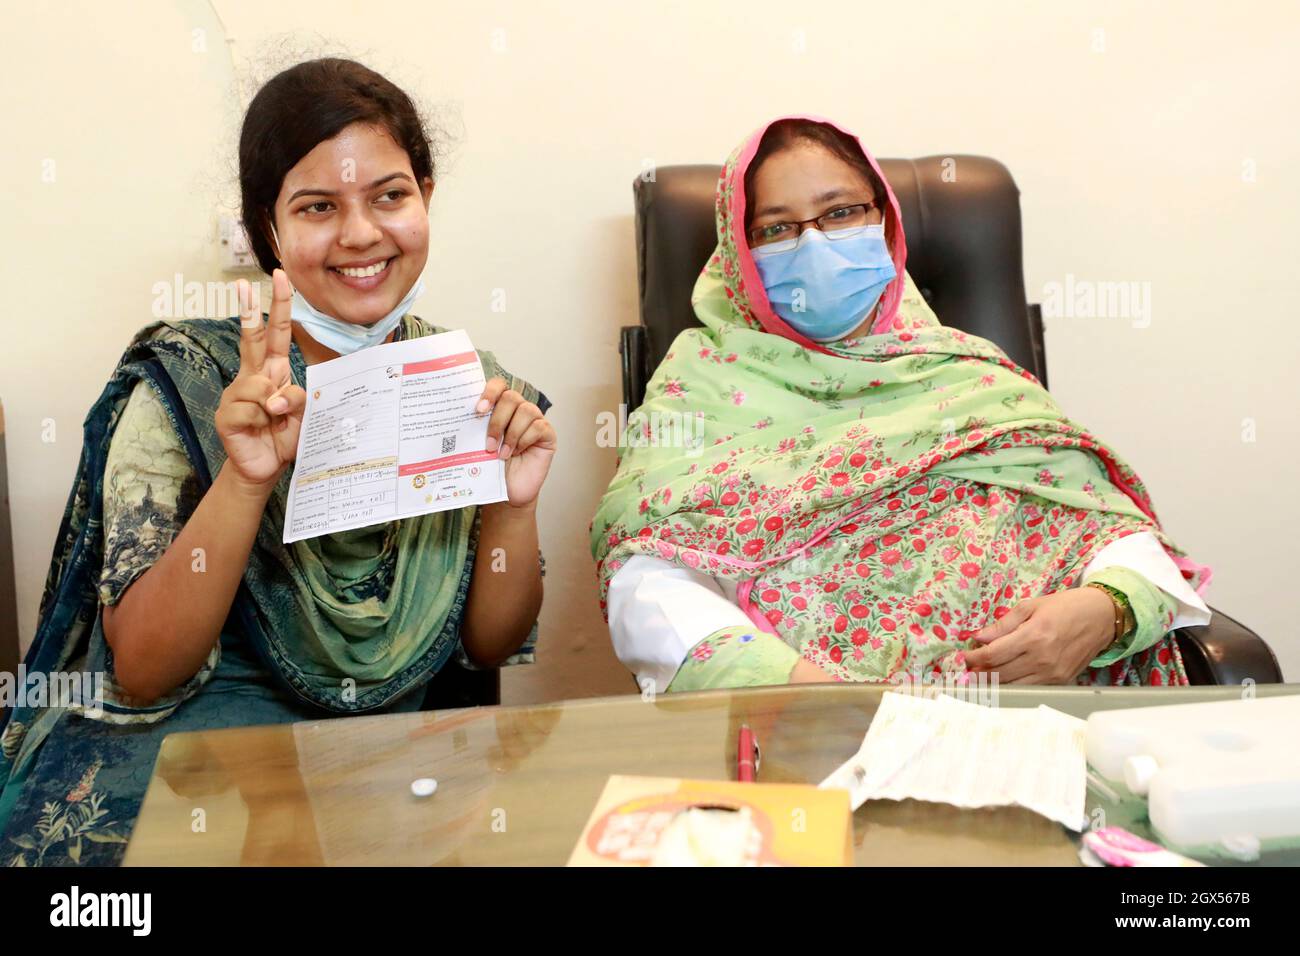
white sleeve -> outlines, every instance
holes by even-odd
[[[1153,533],[1141,532],[1128,535],[1110,544],[1096,555],[1084,571],[1081,583],[1091,574],[1104,568],[1116,566],[1134,571],[1165,592],[1177,602],[1177,611],[1170,629],[1206,624],[1210,621],[1211,611],[1183,577],[1180,571]]]
[[[753,627],[753,623],[729,595],[735,587],[727,588],[703,572],[680,567],[655,557],[636,555],[614,574],[607,593],[608,620],[615,653],[623,664],[635,674],[638,684],[645,689],[647,680],[652,681],[656,694],[665,692],[692,646],[722,628],[734,626]]]

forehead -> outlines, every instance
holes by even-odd
[[[383,127],[357,123],[346,127],[334,137],[318,144],[285,175],[282,191],[314,186],[329,188],[361,187],[379,176],[398,171],[413,175],[409,157]]]
[[[868,197],[871,191],[869,182],[860,171],[818,143],[800,141],[769,156],[755,173],[753,180],[754,204],[755,211],[770,205],[787,205],[809,201],[813,197],[838,188]]]

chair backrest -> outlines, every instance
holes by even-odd
[[[951,155],[879,161],[883,171],[901,206],[908,249],[907,270],[942,322],[996,342],[1011,358],[1046,383],[1038,309],[1026,305],[1023,275],[1019,192],[1008,170],[994,158]],[[652,370],[662,359],[676,334],[697,324],[690,302],[692,287],[716,244],[714,198],[720,166],[712,165],[659,166],[652,181],[640,175],[634,182],[641,321],[649,341],[646,361]]]

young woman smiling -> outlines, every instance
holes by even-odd
[[[102,707],[22,707],[6,725],[0,767],[0,826],[15,862],[113,863],[120,857],[163,736],[174,731],[420,708],[425,684],[445,664],[484,668],[531,658],[543,587],[535,508],[557,444],[545,396],[480,351],[488,382],[476,411],[489,417],[487,448],[505,461],[508,500],[281,544],[288,483],[303,417],[305,366],[370,346],[443,331],[407,311],[422,289],[435,170],[427,133],[408,95],[381,76],[352,60],[326,59],[302,63],[272,78],[250,103],[242,128],[239,155],[243,219],[259,263],[272,277],[272,301],[266,318],[253,309],[250,287],[240,283],[241,318],[157,322],[138,333],[87,420],[82,460],[51,567],[28,670],[103,670],[108,676]],[[51,804],[67,825],[48,826]]]

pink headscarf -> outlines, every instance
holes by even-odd
[[[809,115],[790,115],[776,118],[754,132],[722,169],[717,196],[719,206],[729,202],[729,208],[720,210],[719,222],[728,224],[729,235],[719,235],[720,243],[733,245],[741,274],[741,286],[748,301],[749,314],[763,329],[791,340],[806,348],[829,354],[829,349],[797,332],[776,314],[771,305],[753,259],[745,229],[746,199],[744,185],[745,175],[765,134],[776,122],[799,120],[823,124],[843,134],[856,144],[884,187],[888,201],[885,211],[886,234],[897,275],[882,295],[871,330],[872,335],[882,334],[891,329],[896,318],[904,284],[906,245],[901,213],[896,197],[878,163],[856,135],[825,118]]]

